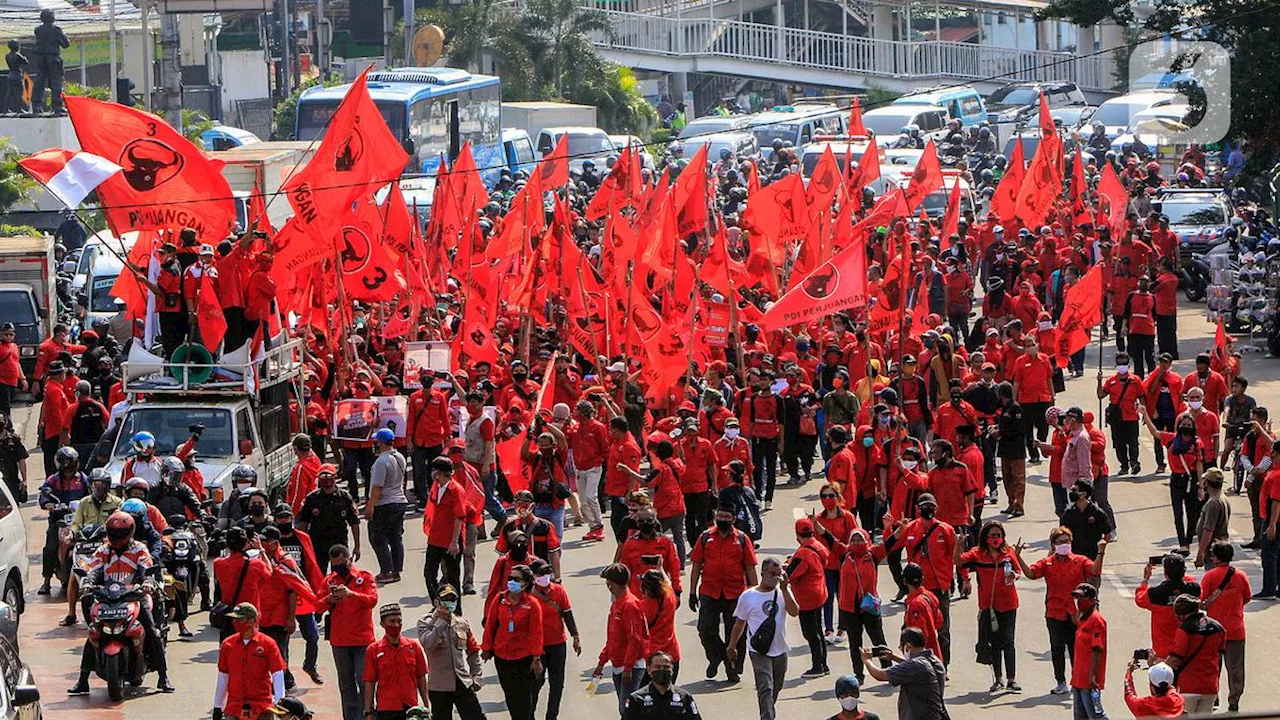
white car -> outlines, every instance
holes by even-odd
[[[688,122],[680,131],[676,139],[682,140],[702,135],[725,133],[744,129],[748,127],[754,118],[753,114],[726,115],[711,115],[697,118]]]
[[[631,135],[608,135],[609,139],[613,143],[619,154],[628,146],[636,148],[640,155],[642,162],[642,167],[650,170],[654,170],[655,166],[653,158],[647,146],[642,139],[637,136]]]
[[[1172,104],[1158,106],[1136,113],[1133,117],[1126,131],[1112,140],[1111,149],[1118,153],[1122,153],[1124,147],[1132,143],[1136,135],[1150,152],[1154,152],[1164,139],[1172,134],[1186,129],[1185,119],[1191,110],[1189,104]]]
[[[1135,116],[1144,111],[1157,107],[1176,104],[1186,104],[1185,96],[1173,90],[1148,90],[1112,98],[1102,103],[1088,121],[1089,125],[1101,124],[1105,127],[1107,137],[1112,140],[1127,131]]]
[[[864,126],[877,137],[877,144],[881,147],[887,147],[899,137],[904,126],[916,125],[925,139],[934,138],[936,142],[945,136],[947,123],[949,116],[946,109],[938,106],[902,104],[875,108],[863,114]]]
[[[727,132],[723,133],[698,136],[681,141],[683,158],[687,160],[693,157],[703,145],[708,145],[707,160],[708,165],[712,165],[720,160],[721,150],[729,150],[737,160],[753,158],[759,155],[759,147],[753,134],[749,132]]]
[[[20,615],[25,608],[24,595],[29,586],[27,543],[26,530],[17,504],[6,483],[0,483],[0,577],[3,583],[0,590],[0,600],[17,610]]]
[[[606,160],[617,154],[617,150],[609,136],[603,130],[593,127],[549,127],[541,130],[536,141],[535,148],[539,155],[544,157],[553,151],[563,136],[568,136],[568,153],[570,170],[581,173],[585,162],[592,161],[599,172],[607,172]]]

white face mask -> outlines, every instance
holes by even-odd
[[[724,432],[725,437],[731,439],[735,439],[739,437],[740,432],[740,428],[726,428]]]
[[[1071,543],[1064,543],[1062,544],[1054,545],[1053,549],[1054,549],[1055,554],[1062,556],[1070,555],[1071,549]]]
[[[1128,374],[1129,370],[1129,365],[1117,365],[1116,368],[1117,374],[1123,376]]]
[[[859,701],[857,697],[850,696],[839,699],[843,711],[857,711]]]
[[[1052,326],[1052,322],[1045,321],[1045,322],[1038,322],[1038,328],[1043,331],[1051,330]]]
[[[918,462],[914,460],[903,460],[902,465],[905,469],[909,470],[913,470],[918,466]]]
[[[1200,410],[1203,406],[1203,401],[1199,400],[1191,400],[1187,402],[1191,409]]]
[[[535,584],[543,588],[547,587],[551,584],[552,580],[551,575],[542,575],[534,577]]]

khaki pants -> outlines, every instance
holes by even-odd
[[[1228,687],[1228,710],[1233,711],[1238,710],[1240,700],[1243,694],[1245,685],[1245,639],[1226,641],[1223,666],[1226,671]]]
[[[1001,458],[1002,473],[1007,497],[1011,508],[1023,511],[1024,506],[1026,483],[1025,458]]]
[[[1214,703],[1216,699],[1216,695],[1212,694],[1182,694],[1185,702],[1184,711],[1187,716],[1194,718],[1207,717],[1212,715]]]

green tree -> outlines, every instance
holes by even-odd
[[[23,172],[17,162],[26,155],[16,147],[8,137],[0,138],[0,215],[6,214],[14,205],[31,199],[33,192],[37,186],[36,182]]]
[[[597,11],[583,7],[578,0],[527,0],[521,12],[524,37],[533,57],[551,58],[550,66],[540,62],[541,69],[550,71],[550,79],[557,93],[564,96],[567,75],[576,74],[593,58],[600,58],[591,41],[592,34],[601,32],[612,37],[613,29],[607,17]]]
[[[308,88],[321,84],[321,80],[317,78],[303,83],[293,91],[291,95],[276,105],[273,111],[273,132],[271,140],[290,140],[295,139],[295,124],[298,100],[302,92]],[[323,81],[324,87],[328,87],[344,83],[342,79],[334,77]]]

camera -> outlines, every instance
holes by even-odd
[[[651,555],[641,555],[641,561],[647,565],[651,565],[656,566],[660,561],[660,556],[655,554]]]
[[[881,658],[892,656],[892,651],[887,645],[875,645],[871,648],[871,652],[874,657]]]
[[[1134,661],[1149,661],[1150,650],[1145,648],[1141,648],[1139,649],[1134,649],[1133,656]]]
[[[1148,563],[1153,566],[1161,566],[1163,563],[1164,555],[1153,555],[1148,558]]]

